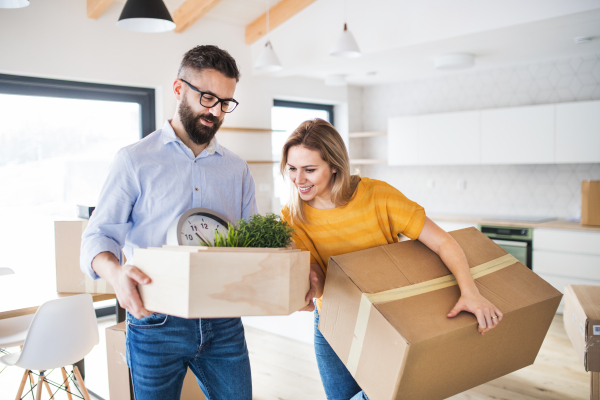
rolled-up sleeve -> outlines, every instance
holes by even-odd
[[[116,258],[122,261],[122,249],[125,244],[126,236],[132,225],[131,212],[140,192],[140,185],[134,174],[130,157],[126,148],[119,151],[112,162],[108,176],[102,190],[96,207],[91,217],[87,229],[83,232],[80,259],[80,269],[94,279],[100,278],[92,268],[92,261],[100,253],[109,251],[114,254]]]

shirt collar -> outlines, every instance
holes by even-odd
[[[179,142],[183,144],[174,131],[171,125],[171,120],[166,120],[162,128],[162,132],[161,134],[163,138],[163,143],[166,144],[173,142]],[[223,149],[221,145],[217,141],[216,137],[213,138],[202,152],[201,155],[206,152],[207,155],[213,155],[216,151],[219,155],[223,155]]]

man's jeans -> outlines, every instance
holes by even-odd
[[[324,389],[328,400],[369,400],[365,393],[361,389],[345,366],[318,329],[319,315],[316,308],[314,312],[315,317],[314,328],[314,344],[317,362]]]
[[[138,320],[127,312],[127,362],[130,368],[136,400],[160,399],[165,400],[179,399],[188,366],[193,371],[201,388],[208,400],[251,400],[252,394],[250,364],[245,339],[243,326],[240,318],[207,319],[185,319],[156,313]]]

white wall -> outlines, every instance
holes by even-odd
[[[580,57],[574,57],[486,70],[459,72],[439,78],[360,88],[349,88],[349,107],[362,113],[360,120],[354,122],[355,129],[374,130],[387,130],[388,117],[538,104],[593,100],[600,100],[600,53]],[[362,167],[362,175],[387,181],[411,198],[423,205],[428,213],[453,213],[510,216],[550,216],[566,218],[578,218],[581,212],[581,181],[587,179],[600,179],[600,164],[509,165],[487,166],[454,166],[390,167],[384,164]],[[358,158],[387,158],[386,137],[351,140],[351,154]],[[466,189],[459,189],[457,183],[460,179],[466,181]]]

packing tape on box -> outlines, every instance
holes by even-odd
[[[85,289],[85,293],[106,293],[107,289],[107,282],[103,279],[93,280],[88,274],[84,274]],[[83,235],[88,225],[89,220],[82,220],[81,234]]]
[[[367,327],[370,311],[374,304],[388,302],[402,299],[457,285],[456,279],[453,274],[416,284],[371,294],[365,293],[362,294],[355,326],[353,339],[350,350],[346,366],[350,373],[355,376],[363,345]],[[497,271],[519,262],[512,254],[507,254],[498,258],[469,269],[474,280]]]

